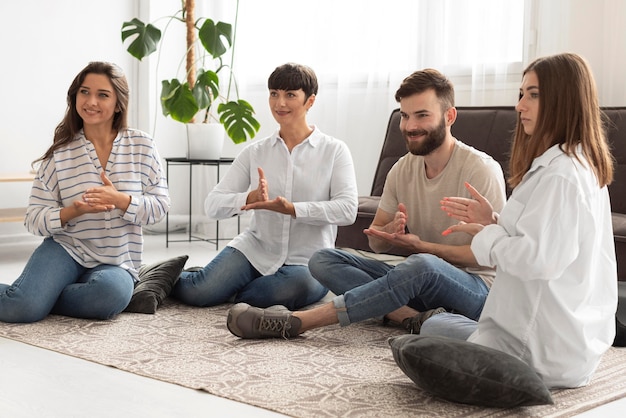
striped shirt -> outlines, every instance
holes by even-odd
[[[138,268],[141,264],[143,247],[142,225],[156,223],[164,217],[170,205],[168,189],[160,158],[154,142],[146,133],[131,128],[119,132],[114,141],[106,168],[106,174],[117,190],[131,195],[131,203],[125,212],[119,209],[106,212],[84,214],[68,221],[65,226],[61,225],[60,212],[63,207],[69,207],[77,200],[82,200],[82,195],[87,189],[103,186],[100,176],[102,168],[93,145],[81,131],[74,140],[54,152],[51,158],[41,163],[32,188],[25,221],[26,228],[35,235],[50,236],[66,250],[72,258],[84,267],[91,268],[104,264],[120,266],[128,271],[136,278]]]

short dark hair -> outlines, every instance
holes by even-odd
[[[318,83],[317,78],[313,70],[309,67],[304,65],[293,63],[286,63],[276,68],[268,78],[268,89],[281,90],[295,90],[302,89],[305,94],[305,101],[312,95],[316,95],[318,90]]]
[[[455,106],[455,97],[453,84],[445,75],[434,69],[425,69],[414,72],[403,80],[395,95],[396,102],[400,102],[402,98],[404,98],[433,89],[442,106],[442,111],[446,111],[447,109]]]

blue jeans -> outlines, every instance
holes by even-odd
[[[422,324],[420,332],[421,335],[437,335],[462,340],[467,340],[472,333],[478,328],[478,322],[474,320],[458,314],[448,313],[442,313],[433,316],[428,319]]]
[[[449,311],[461,313],[469,318],[477,319],[482,311],[489,289],[483,280],[477,275],[471,274],[452,265],[439,257],[429,254],[413,254],[403,262],[394,267],[383,262],[353,255],[345,251],[334,249],[324,249],[316,252],[309,261],[309,268],[314,277],[322,284],[338,296],[333,300],[338,312],[339,322],[343,326],[370,318],[381,317],[405,305],[421,311],[442,307]]]
[[[181,275],[171,294],[176,298],[187,304],[197,306],[213,306],[228,302],[244,302],[254,306],[264,308],[274,305],[283,305],[291,310],[295,310],[318,301],[325,296],[328,290],[312,277],[307,266],[299,265],[283,265],[275,273],[268,275],[263,275],[256,270],[243,253],[232,247],[227,246],[207,265],[201,270],[194,272],[184,271]]]
[[[12,285],[0,284],[0,322],[34,322],[43,319],[50,313],[78,318],[93,319],[110,319],[124,310],[130,301],[133,293],[134,285],[133,276],[127,271],[114,265],[100,265],[94,268],[85,268],[75,261],[63,247],[50,238],[46,238],[32,254],[23,271]]]

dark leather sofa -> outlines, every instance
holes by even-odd
[[[457,119],[452,128],[452,134],[458,139],[476,148],[489,154],[501,164],[505,173],[507,172],[508,153],[516,120],[516,113],[514,107],[457,107],[458,113]],[[368,244],[367,236],[361,232],[370,225],[376,211],[387,173],[396,161],[407,152],[404,140],[399,129],[399,110],[395,109],[391,114],[375,174],[370,196],[360,196],[357,218],[353,225],[338,227],[336,246],[371,251]],[[609,120],[607,124],[607,134],[616,163],[614,181],[609,187],[611,199],[613,225],[618,267],[618,279],[626,282],[626,107],[602,108]]]

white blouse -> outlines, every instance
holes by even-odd
[[[245,205],[249,191],[258,187],[258,167],[262,168],[268,184],[270,201],[281,195],[295,205],[296,217],[267,210],[254,210],[249,227],[227,244],[241,251],[261,274],[271,274],[284,264],[291,265],[307,265],[312,254],[319,249],[334,247],[338,225],[349,225],[355,221],[358,204],[358,195],[352,157],[346,144],[315,129],[312,134],[290,152],[277,132],[272,136],[253,143],[243,149],[218,185],[209,193],[205,201],[205,209],[208,216],[214,219],[224,219],[243,212],[239,209]]]
[[[599,188],[596,178],[579,149],[577,153],[580,160],[568,156],[556,145],[535,160],[520,184],[515,189],[500,215],[498,224],[485,227],[471,242],[472,251],[481,265],[496,266],[496,277],[478,324],[478,329],[468,340],[517,356],[531,366],[549,387],[578,387],[588,383],[603,354],[612,344],[615,331],[614,317],[617,305],[617,272],[612,227],[610,202],[607,187]]]

